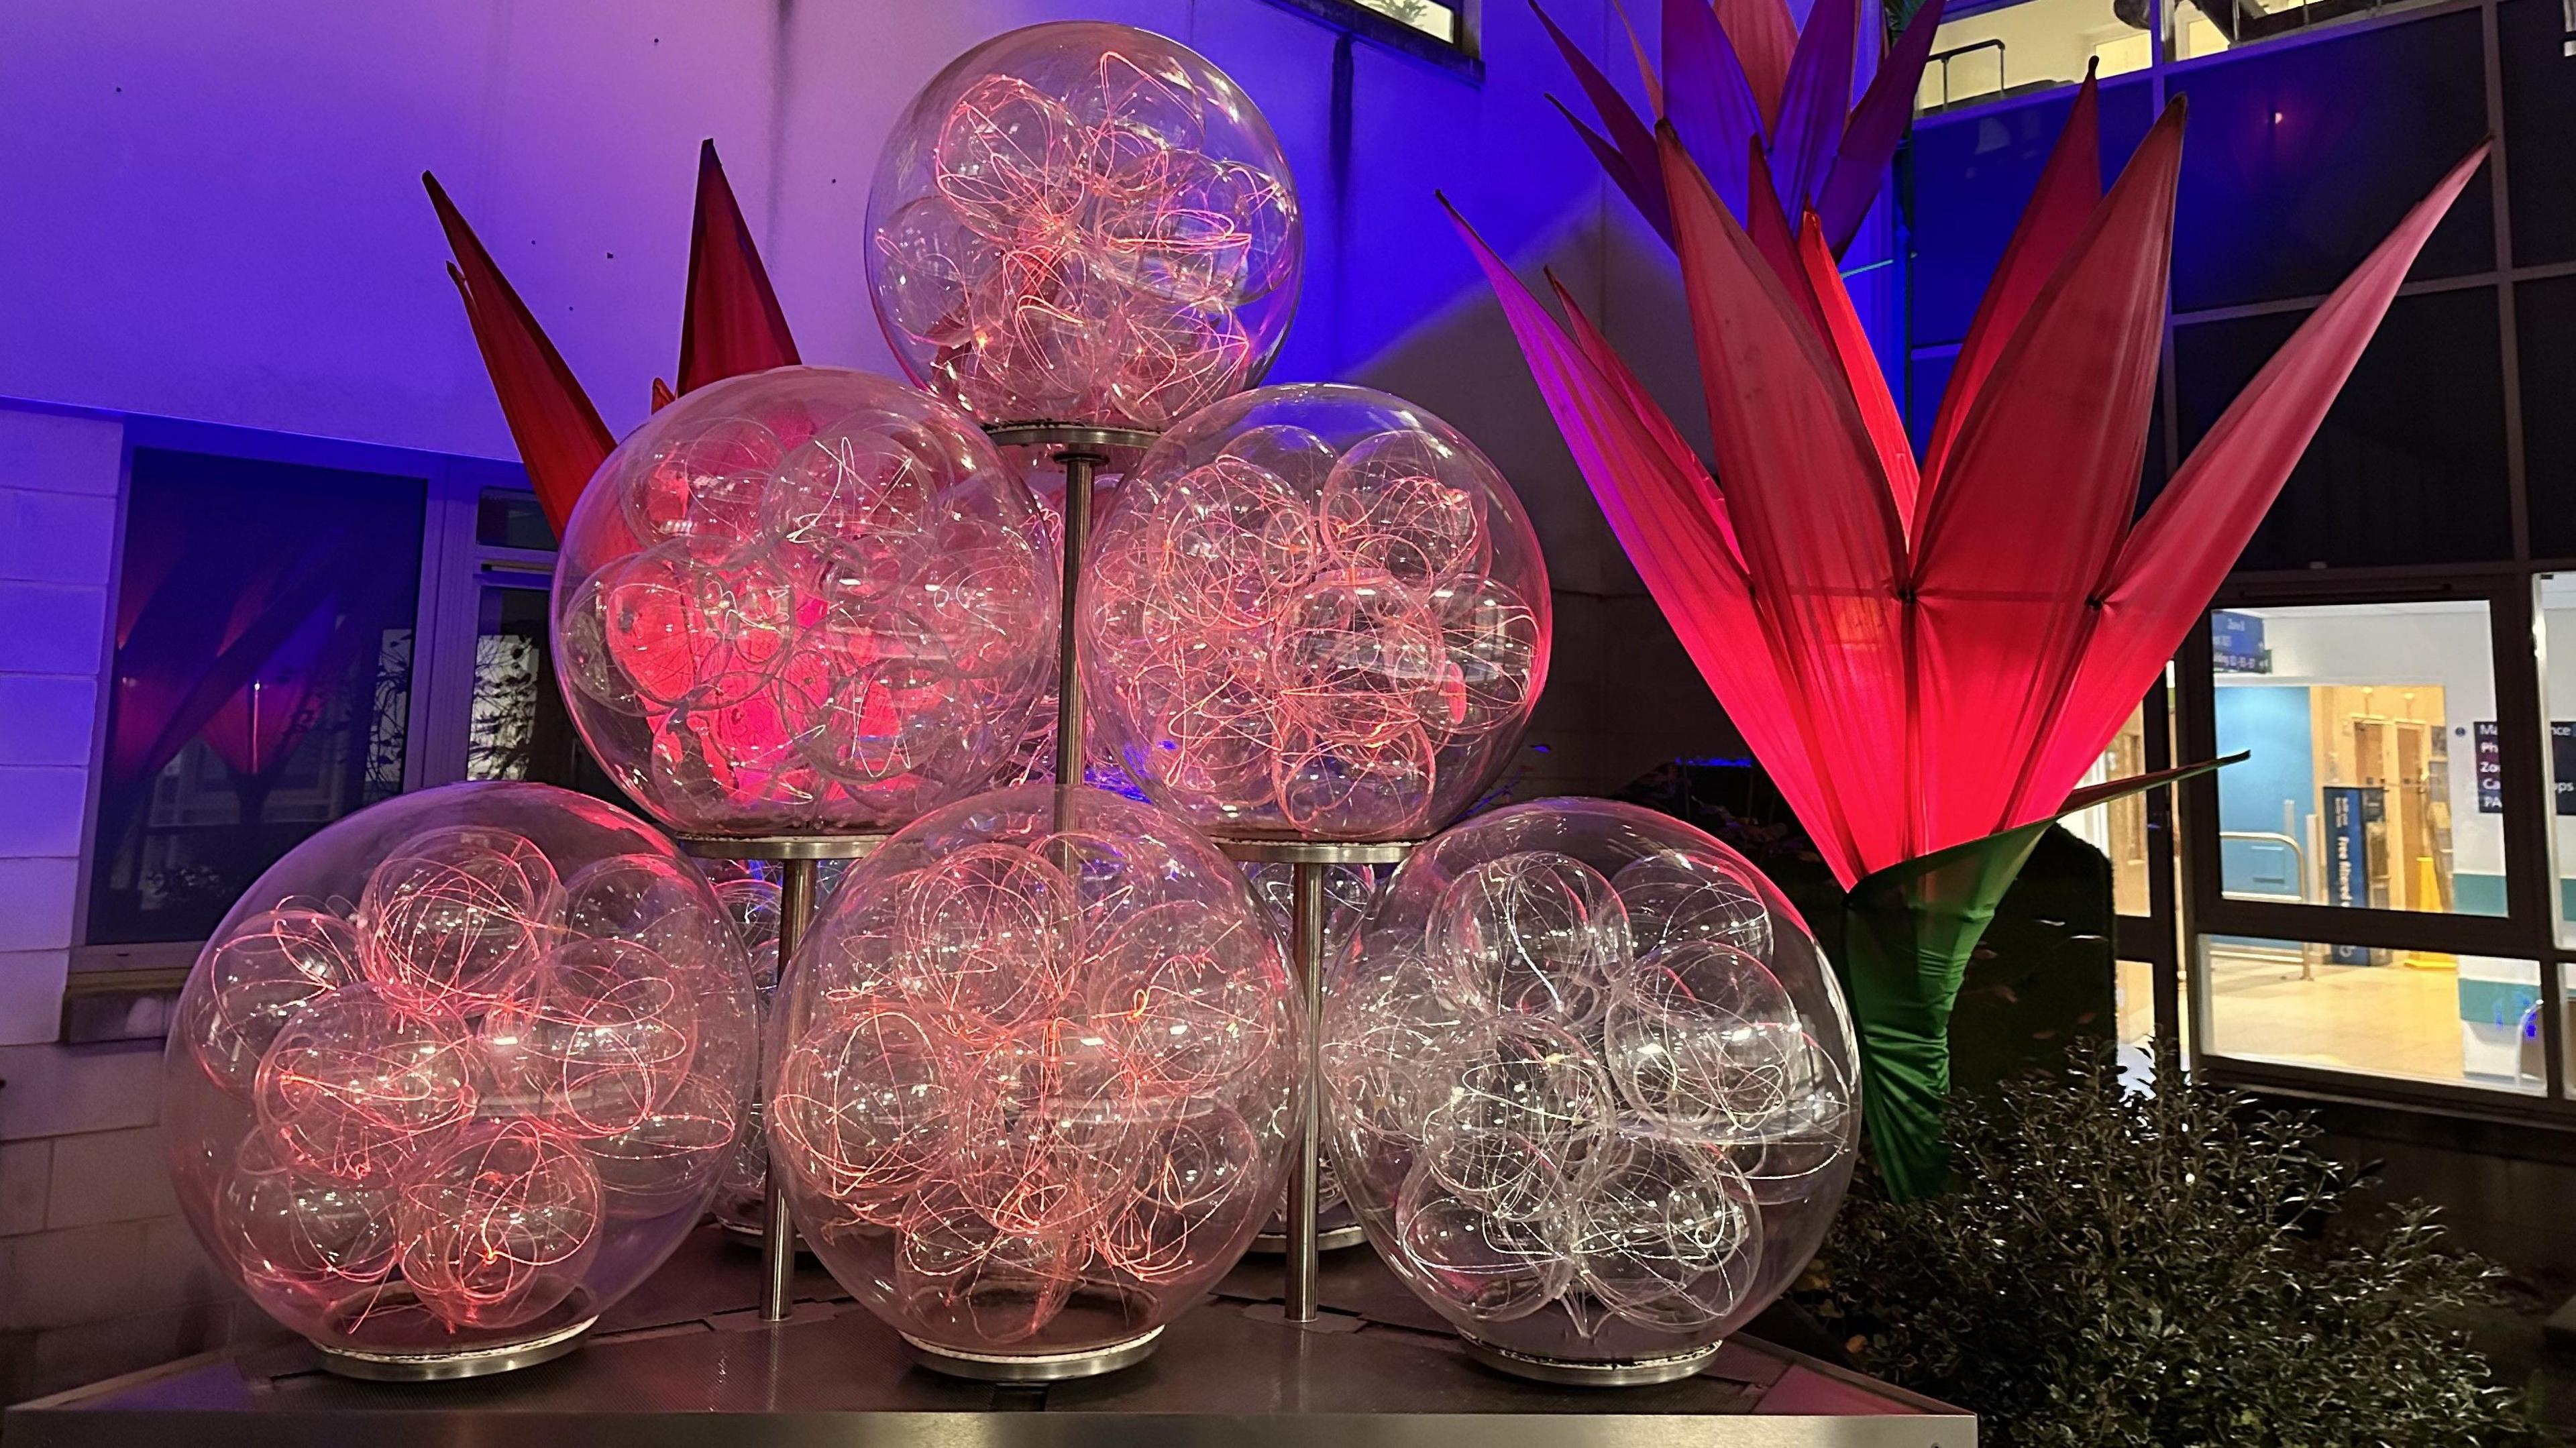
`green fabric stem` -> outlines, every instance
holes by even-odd
[[[2006,894],[2042,836],[2057,819],[2114,798],[2197,774],[2244,757],[2240,755],[2080,790],[2050,817],[1899,863],[1862,879],[1845,896],[1838,970],[1859,1031],[1863,1116],[1881,1176],[1895,1200],[1912,1200],[1939,1192],[1948,1180],[1948,1152],[1944,1124],[1950,1081],[1950,1020],[1969,961]]]

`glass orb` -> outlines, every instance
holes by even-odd
[[[958,1352],[1070,1353],[1129,1342],[1179,1314],[1236,1262],[1277,1199],[1303,1101],[1302,1013],[1282,955],[1239,871],[1192,829],[1151,806],[1089,788],[1071,789],[1061,818],[1053,786],[1026,784],[965,801],[919,819],[850,871],[788,970],[791,997],[769,1061],[768,1143],[804,1237],[842,1284],[879,1316],[923,1345]]]
[[[1159,35],[1108,22],[1071,21],[1029,25],[973,48],[931,80],[897,122],[878,163],[867,206],[867,274],[881,328],[913,380],[984,422],[1074,422],[1157,431],[1258,379],[1275,353],[1296,303],[1303,230],[1292,180],[1275,136],[1247,95],[1202,57]]]
[[[1734,1331],[1782,1292],[1816,1250],[1847,1186],[1859,1133],[1856,1039],[1835,978],[1793,906],[1741,855],[1688,825],[1638,807],[1597,800],[1552,798],[1480,815],[1438,836],[1399,865],[1329,970],[1320,1032],[1328,1142],[1342,1188],[1381,1255],[1418,1295],[1471,1338],[1515,1354],[1570,1363],[1626,1363],[1685,1355]]]
[[[1396,839],[1430,833],[1473,803],[1508,761],[1544,682],[1552,617],[1545,566],[1525,513],[1500,473],[1469,441],[1438,419],[1386,394],[1331,383],[1263,387],[1207,409],[1163,437],[1122,483],[1120,504],[1097,531],[1080,621],[1085,684],[1095,721],[1124,771],[1150,799],[1202,827],[1228,835],[1346,840]]]
[[[1036,502],[975,428],[938,400],[885,379],[835,368],[786,367],[709,384],[665,406],[625,440],[594,477],[571,516],[553,587],[553,641],[568,708],[585,741],[626,791],[674,830],[751,836],[887,828],[988,787],[1008,765],[1040,697],[1052,691],[1059,589],[1054,557],[1039,546]]]
[[[257,879],[212,935],[183,989],[163,1071],[164,1142],[180,1204],[213,1260],[269,1315],[328,1350],[428,1355],[509,1346],[582,1325],[641,1282],[699,1219],[734,1148],[756,1077],[759,1040],[751,967],[714,891],[665,838],[611,805],[549,785],[487,781],[408,794],[330,824]]]

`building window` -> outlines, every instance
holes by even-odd
[[[2224,610],[2212,615],[2216,749],[2249,757],[2218,775],[2220,887],[2229,898],[2333,907],[2502,916],[2507,913],[2501,763],[2487,605],[2473,599]]]
[[[1461,19],[1458,9],[1439,0],[1351,0],[1357,6],[1387,17],[1442,42],[1456,44],[1461,39]]]
[[[1917,97],[1918,114],[1979,105],[2072,85],[2093,65],[2104,79],[2217,55],[2427,0],[2119,0],[1974,0],[1945,8]],[[2354,95],[2370,95],[2369,87],[2354,86]]]
[[[1481,62],[1477,59],[1478,9],[1483,0],[1270,0],[1274,4],[1309,15],[1344,33],[1429,61],[1474,79],[1481,77]]]
[[[132,453],[87,930],[93,944],[201,938],[259,872],[326,823],[402,790],[409,750],[427,487],[424,480],[137,447]]]

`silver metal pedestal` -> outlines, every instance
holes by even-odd
[[[1398,864],[1418,845],[1418,841],[1334,842],[1282,839],[1232,838],[1217,841],[1229,858],[1243,863],[1285,863],[1291,867],[1291,963],[1305,1000],[1308,1031],[1304,1120],[1291,1171],[1280,1251],[1284,1261],[1285,1290],[1282,1313],[1290,1322],[1307,1323],[1317,1319],[1321,1244],[1319,1185],[1322,1091],[1317,1044],[1322,1016],[1326,909],[1324,868],[1334,865]]]
[[[1975,1448],[1976,1422],[1961,1411],[1739,1335],[1690,1377],[1616,1393],[1530,1381],[1487,1369],[1369,1253],[1338,1254],[1324,1269],[1322,1325],[1287,1326],[1274,1311],[1278,1279],[1266,1263],[1244,1265],[1162,1333],[1153,1358],[1126,1371],[1065,1382],[995,1384],[920,1369],[902,1339],[808,1268],[794,1319],[764,1324],[735,1251],[711,1227],[693,1234],[654,1278],[604,1313],[579,1353],[528,1371],[426,1386],[345,1380],[324,1371],[307,1345],[252,1346],[166,1365],[7,1409],[0,1436],[10,1448],[130,1448],[176,1441],[192,1448],[544,1448],[602,1442],[625,1448],[812,1448],[839,1443],[885,1448],[1168,1448],[1205,1443],[1240,1448],[1658,1448]]]
[[[589,1317],[529,1340],[472,1349],[400,1353],[338,1348],[313,1344],[323,1369],[341,1377],[381,1382],[425,1382],[458,1380],[508,1372],[557,1359],[579,1347],[598,1319]]]
[[[1134,1338],[1099,1348],[1051,1353],[978,1353],[935,1345],[902,1333],[903,1342],[920,1365],[949,1376],[994,1383],[1048,1383],[1096,1376],[1129,1367],[1152,1356],[1165,1330],[1158,1326]]]
[[[676,841],[685,852],[701,858],[771,861],[781,865],[779,973],[771,988],[771,998],[782,1003],[792,1000],[789,988],[789,965],[811,926],[817,907],[819,863],[826,859],[855,860],[873,853],[888,836],[881,834],[746,837],[680,836]],[[766,1321],[785,1321],[792,1308],[792,1282],[797,1254],[796,1234],[779,1172],[769,1171],[760,1238],[763,1256],[761,1312]]]

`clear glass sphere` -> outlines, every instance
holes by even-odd
[[[1120,502],[1096,532],[1079,625],[1092,716],[1126,774],[1155,802],[1219,834],[1346,840],[1427,835],[1473,803],[1508,761],[1545,680],[1552,617],[1545,565],[1525,512],[1493,463],[1446,423],[1385,393],[1330,383],[1264,387],[1206,409],[1160,439],[1122,483]]]
[[[534,1339],[594,1317],[653,1271],[699,1218],[733,1149],[756,1077],[759,1037],[750,967],[711,887],[661,835],[611,805],[549,785],[487,781],[409,794],[341,819],[298,846],[256,881],[212,934],[182,992],[163,1067],[164,1143],[181,1205],[212,1259],[277,1321],[328,1347],[395,1354],[466,1350]]]
[[[1153,807],[1085,787],[1071,790],[1061,819],[1052,785],[1001,790],[924,816],[850,871],[789,968],[790,1006],[772,1046],[767,1114],[772,1168],[783,1172],[800,1231],[840,1282],[888,1323],[925,1344],[973,1353],[1078,1351],[1126,1342],[1178,1315],[1237,1261],[1276,1200],[1303,1103],[1302,1013],[1281,954],[1238,871],[1196,832]]]
[[[1794,908],[1744,857],[1686,824],[1630,804],[1550,798],[1478,816],[1440,835],[1399,866],[1328,973],[1321,1048],[1328,1140],[1342,1189],[1381,1255],[1418,1295],[1472,1338],[1524,1355],[1576,1362],[1631,1362],[1688,1353],[1733,1332],[1785,1289],[1818,1247],[1847,1186],[1860,1129],[1856,1040],[1836,979]]]
[[[586,743],[627,792],[675,830],[744,835],[887,828],[990,786],[1007,766],[1040,697],[1052,690],[1059,591],[1055,558],[1040,545],[1036,502],[977,429],[937,399],[880,377],[832,368],[786,367],[709,384],[666,405],[620,444],[586,488],[570,519],[553,586],[553,643],[568,708]]]
[[[1294,188],[1276,138],[1247,95],[1203,57],[1159,35],[1104,21],[1066,21],[1027,26],[973,48],[931,80],[897,122],[878,163],[867,208],[867,273],[879,320],[892,347],[914,380],[985,422],[1059,421],[1158,430],[1256,381],[1274,354],[1296,304],[1303,229]]]

